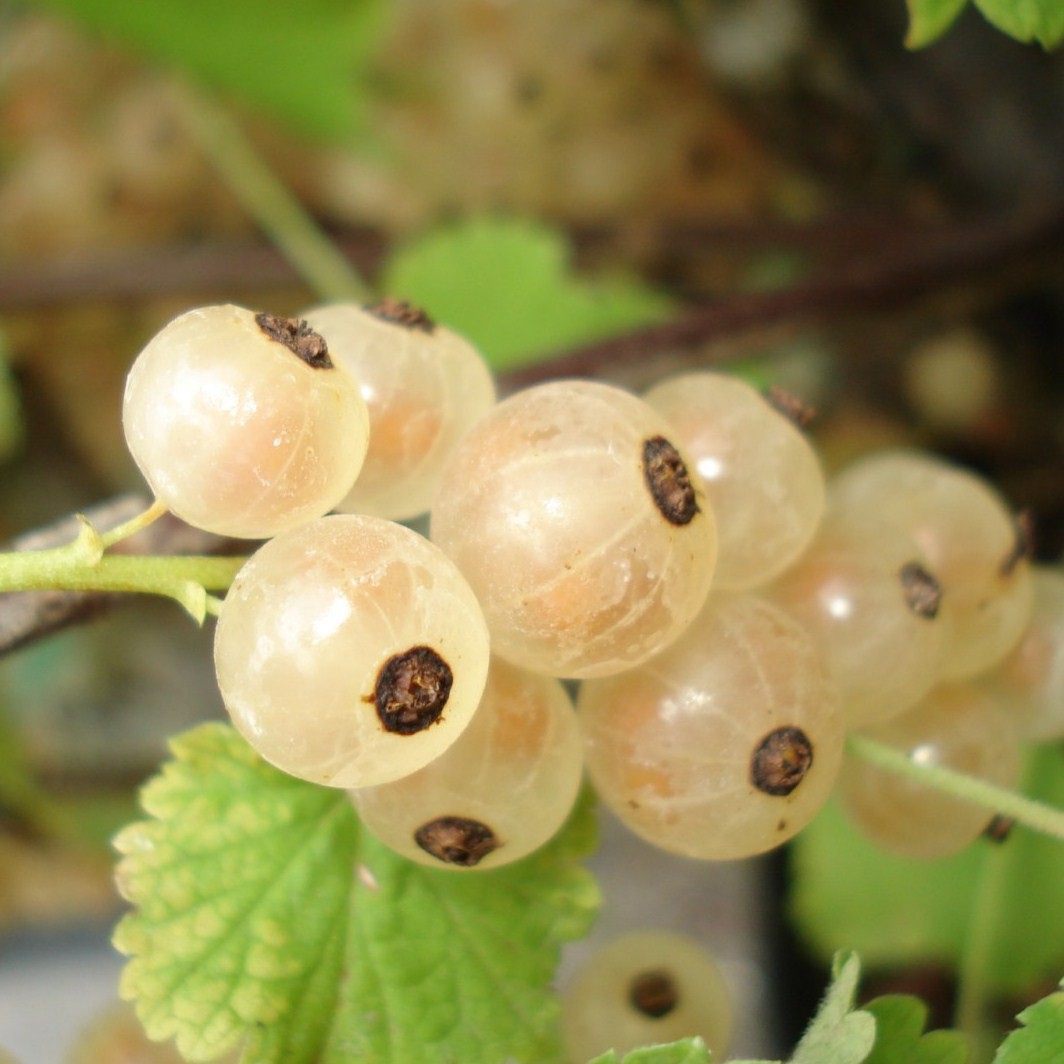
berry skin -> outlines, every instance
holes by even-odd
[[[418,771],[394,782],[351,792],[364,826],[389,847],[411,860],[433,867],[486,869],[512,863],[546,843],[561,827],[576,800],[582,774],[582,745],[572,704],[559,680],[530,673],[496,659],[492,663],[484,695],[470,725],[441,756]]]
[[[868,737],[905,751],[913,762],[930,766],[943,766],[1007,787],[1015,786],[1020,770],[1019,740],[1013,723],[995,699],[976,682],[943,683],[907,713],[867,730]],[[992,818],[985,809],[866,762],[858,757],[846,756],[836,790],[841,806],[862,834],[879,847],[910,858],[935,859],[961,851],[985,829]]]
[[[461,434],[491,408],[495,400],[495,385],[487,364],[471,344],[408,304],[389,300],[366,307],[348,303],[325,305],[305,311],[308,324],[327,339],[332,357],[343,362],[357,379],[370,416],[370,443],[365,462],[356,484],[337,508],[344,512],[369,513],[399,521],[415,517],[430,509],[443,465]]]
[[[837,684],[846,722],[857,728],[900,715],[928,693],[937,680],[951,621],[948,605],[919,545],[904,530],[864,514],[841,519],[830,507],[815,538],[797,562],[768,590],[773,599],[799,620],[817,643],[831,679]]]
[[[829,506],[839,514],[874,514],[877,521],[894,526],[915,539],[937,580],[950,615],[950,630],[943,642],[940,677],[946,680],[968,679],[998,663],[1018,641],[1031,615],[1032,594],[1030,568],[1020,529],[1000,495],[980,477],[931,454],[914,451],[896,450],[876,453],[857,460],[834,477],[829,486]]]
[[[235,726],[263,758],[288,773],[321,784],[347,788],[384,783],[414,772],[445,751],[467,726],[481,697],[488,669],[488,638],[481,611],[465,581],[446,557],[428,541],[403,526],[370,516],[334,515],[319,519],[267,542],[241,569],[222,606],[215,637],[215,661],[220,691]]]
[[[297,320],[258,314],[238,306],[224,305],[192,310],[176,318],[151,340],[136,359],[128,375],[123,404],[123,422],[128,448],[159,501],[187,523],[221,535],[265,539],[326,513],[342,499],[359,473],[368,443],[369,419],[355,380],[344,367],[333,364],[323,340]]]
[[[701,1035],[716,1061],[724,1057],[734,1024],[734,1008],[728,986],[712,957],[692,940],[678,934],[645,930],[622,936],[592,955],[563,995],[563,1037],[570,1060],[583,1062],[614,1048],[619,1057],[638,1047]]]
[[[1064,573],[1044,566],[1032,566],[1033,608],[1031,620],[1018,643],[998,667],[981,679],[1008,709],[1011,718],[1024,738],[1041,741],[1064,738]]]
[[[790,565],[800,554],[813,535],[825,506],[825,479],[816,451],[801,430],[748,383],[729,374],[701,371],[670,376],[649,389],[643,397],[676,429],[676,442],[692,460],[691,472],[701,478],[718,523],[719,553],[713,587],[739,591],[763,585]]]
[[[796,834],[820,808],[833,787],[841,760],[843,732],[835,690],[827,680],[812,638],[782,609],[751,594],[712,593],[701,614],[678,641],[644,665],[620,675],[584,681],[578,697],[578,716],[584,737],[588,771],[599,797],[626,826],[650,843],[678,855],[713,860],[737,859],[768,851]]]
[[[708,593],[716,552],[715,524],[701,492],[690,480],[683,457],[669,441],[670,428],[650,406],[619,388],[586,381],[560,381],[527,389],[500,403],[463,436],[446,466],[431,517],[432,538],[455,560],[481,601],[492,634],[493,652],[519,666],[551,675],[582,678],[618,672],[650,657],[678,636],[697,613]]]

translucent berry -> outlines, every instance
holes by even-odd
[[[266,538],[325,514],[346,495],[361,467],[368,441],[369,423],[366,408],[351,373],[331,361],[325,341],[302,322],[226,305],[192,310],[175,319],[151,340],[137,358],[128,375],[123,406],[125,436],[131,454],[159,501],[188,523],[224,536]]]
[[[599,796],[629,828],[646,840],[670,852],[705,859],[735,859],[764,852],[786,841],[807,823],[830,794],[840,763],[843,735],[835,691],[827,679],[813,641],[796,622],[775,605],[750,595],[712,594],[702,613],[678,641],[644,665],[621,675],[584,681],[577,704],[589,773]]]
[[[879,521],[900,529],[916,540],[938,582],[950,614],[950,631],[943,648],[941,675],[947,680],[973,676],[999,662],[1018,641],[1031,613],[1030,569],[1020,529],[1001,497],[981,478],[930,454],[913,451],[886,451],[858,460],[835,477],[829,486],[830,505],[841,513],[872,514]]]
[[[448,750],[424,768],[397,781],[351,792],[364,825],[386,845],[414,861],[435,867],[484,869],[510,863],[537,849],[559,830],[576,800],[583,769],[582,743],[570,699],[557,679],[530,673],[496,659],[492,663],[484,695],[470,725]]]
[[[794,422],[743,380],[724,374],[705,371],[670,376],[647,391],[644,398],[675,428],[676,440],[692,462],[692,472],[701,478],[718,524],[719,554],[713,586],[722,589],[745,589],[763,584],[787,568],[808,544],[821,517],[825,496],[824,475],[814,448]]]
[[[1016,783],[1020,765],[1019,742],[1015,729],[997,700],[971,682],[941,685],[905,714],[864,732],[872,738],[905,751],[915,763],[950,768],[1009,788]],[[864,835],[881,847],[908,857],[931,859],[952,855],[970,844],[986,827],[992,816],[984,809],[885,769],[881,769],[856,756],[847,756],[839,780],[838,797],[843,808]]]
[[[441,551],[409,529],[373,516],[335,515],[317,520],[267,542],[242,568],[223,603],[215,638],[215,663],[222,697],[236,727],[265,759],[285,771],[313,782],[348,788],[384,783],[416,771],[447,749],[468,724],[482,693],[488,669],[488,637],[481,612],[465,580]]]
[[[490,409],[495,399],[494,383],[487,364],[473,346],[450,330],[432,321],[424,312],[403,302],[387,300],[367,307],[348,303],[319,306],[304,313],[308,324],[327,339],[332,356],[345,364],[356,378],[369,411],[370,445],[359,479],[338,508],[347,512],[370,513],[397,520],[412,518],[429,510],[443,465],[459,436]]]
[[[563,994],[563,1036],[569,1060],[587,1061],[613,1049],[619,1057],[638,1047],[701,1036],[715,1059],[723,1059],[735,1023],[732,998],[721,971],[709,953],[688,937],[662,931],[643,931],[619,937],[590,957]]]
[[[1033,740],[1050,740],[1064,737],[1064,573],[1042,566],[1032,566],[1033,600],[1032,616],[1018,643],[1000,664],[985,676],[985,682],[1007,709],[1010,717],[1023,736]]]
[[[949,626],[949,610],[929,561],[913,538],[897,526],[854,514],[843,518],[830,509],[810,546],[795,563],[770,589],[772,598],[798,619],[817,642],[830,676],[839,689],[843,715],[850,726],[860,726],[898,716],[924,696],[938,680],[944,644]]]
[[[670,428],[647,404],[623,390],[605,384],[573,381],[540,385],[502,401],[461,439],[445,469],[431,519],[432,538],[456,561],[481,601],[492,635],[492,651],[520,666],[557,676],[586,677],[620,671],[650,657],[676,638],[697,613],[707,594],[715,560],[715,527],[701,491],[689,476],[686,460],[669,438]]]

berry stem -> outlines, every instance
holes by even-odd
[[[142,530],[167,513],[168,509],[165,504],[155,500],[149,507],[130,519],[99,535],[99,541],[101,548],[105,550],[116,543],[133,535]]]
[[[324,300],[367,300],[371,291],[346,257],[341,253],[257,152],[236,121],[232,119],[216,101],[207,101],[189,88],[182,95],[182,110],[186,125],[239,201],[314,292]]]
[[[847,739],[847,751],[880,768],[897,773],[924,785],[929,786],[960,799],[982,807],[992,813],[999,813],[1034,831],[1064,840],[1064,811],[1025,797],[1011,790],[942,766],[923,765],[915,762],[903,751],[862,736],[851,734]]]
[[[52,590],[138,593],[164,596],[179,602],[200,623],[211,609],[207,591],[226,589],[246,559],[242,557],[218,557],[194,555],[104,555],[100,547],[101,539],[95,532],[86,532],[71,544],[43,550],[21,551],[0,554],[0,592]]]

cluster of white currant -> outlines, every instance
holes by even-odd
[[[1018,712],[1000,721],[993,689],[1029,690],[1028,734],[1048,733],[1039,697],[1063,732],[1061,587],[1045,573],[1046,603],[1029,627],[1033,577],[1013,520],[997,496],[977,478],[926,455],[898,453],[866,459],[827,486],[815,451],[787,412],[738,379],[708,371],[670,378],[641,398],[604,383],[561,381],[530,388],[496,404],[491,375],[474,348],[408,304],[388,300],[370,307],[327,305],[290,320],[227,306],[190,311],[167,326],[139,356],[129,375],[123,416],[130,450],[160,502],[191,524],[229,536],[269,539],[243,567],[222,605],[214,645],[219,686],[234,723],[266,760],[303,779],[350,789],[366,827],[399,852],[425,864],[486,868],[521,858],[555,833],[574,803],[585,763],[601,799],[639,835],[677,854],[721,860],[760,853],[790,838],[815,814],[839,779],[846,728],[866,728],[927,758],[1005,782],[1015,773]],[[919,795],[940,813],[911,812],[910,785],[847,765],[841,791],[854,814],[895,847],[927,853],[929,837],[957,838],[959,821],[976,834],[987,818],[951,800]],[[430,510],[430,540],[399,523]],[[560,679],[581,680],[576,715]]]

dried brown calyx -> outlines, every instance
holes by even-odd
[[[1001,576],[1006,578],[1012,575],[1021,562],[1031,558],[1034,553],[1034,528],[1032,514],[1027,510],[1022,510],[1014,517],[1015,539],[1013,547],[1003,560],[1000,569]]]
[[[419,330],[430,334],[437,328],[434,320],[421,308],[406,301],[387,297],[375,303],[364,306],[365,311],[382,320],[412,330]]]
[[[688,524],[699,511],[696,495],[687,467],[676,448],[665,437],[656,436],[643,441],[643,468],[645,480],[658,511],[672,524],[682,526]]]
[[[670,973],[663,969],[654,969],[639,973],[632,978],[629,988],[629,1002],[638,1011],[645,1016],[656,1019],[666,1016],[678,1005],[680,997],[678,988]]]
[[[771,406],[800,429],[805,430],[817,416],[814,408],[804,402],[782,387],[775,385],[771,385],[762,392],[764,398]]]
[[[917,561],[911,561],[902,566],[898,573],[907,607],[916,615],[923,618],[932,619],[936,617],[940,606],[943,592],[941,586],[935,577]]]
[[[1015,819],[1001,814],[995,814],[989,821],[983,831],[983,836],[995,843],[1002,843],[1009,837],[1016,823]]]
[[[771,796],[787,796],[802,782],[813,763],[813,746],[807,735],[799,727],[785,726],[774,730],[764,737],[755,751],[751,760],[751,781],[756,788]]]
[[[333,369],[333,363],[328,351],[326,340],[312,329],[305,320],[278,316],[261,312],[255,315],[255,323],[271,339],[284,345],[310,367],[317,369]]]
[[[389,732],[402,735],[414,734],[436,723],[440,718],[448,699],[453,682],[453,673],[447,662],[429,646],[417,646],[387,659],[379,672],[373,696],[368,696],[365,700],[374,704],[383,727]]]
[[[445,863],[466,867],[473,867],[502,844],[490,827],[477,820],[454,816],[443,816],[423,824],[414,834],[415,842],[421,849]]]

